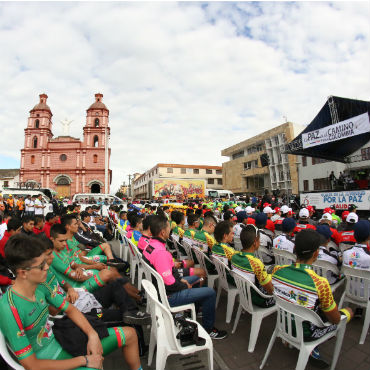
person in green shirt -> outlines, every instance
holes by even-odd
[[[268,274],[262,261],[254,255],[258,249],[260,244],[260,232],[256,226],[251,223],[242,229],[240,236],[242,246],[242,250],[234,254],[231,259],[231,266],[233,271],[249,280],[256,285],[257,288],[263,293],[272,295],[273,291],[273,286],[271,280],[271,275]],[[262,297],[253,289],[251,289],[252,303],[260,307],[272,307],[275,303],[273,297],[266,299]]]
[[[187,241],[188,243],[192,244],[192,239],[193,241],[194,237],[198,230],[197,230],[199,226],[199,216],[198,216],[193,213],[187,216],[188,228],[184,233],[183,236],[183,240]]]
[[[0,300],[0,328],[8,344],[19,362],[25,369],[52,370],[84,369],[89,368],[102,369],[103,357],[118,347],[123,347],[123,352],[130,369],[141,369],[136,332],[131,328],[108,328],[109,336],[100,340],[98,335],[83,315],[60,294],[46,294],[38,288],[38,285],[46,281],[49,267],[45,257],[45,247],[41,241],[36,238],[23,235],[16,235],[9,240],[5,249],[5,255],[9,266],[16,277],[14,283]],[[67,315],[82,331],[87,337],[86,355],[74,357],[65,351],[54,337],[52,326],[48,320],[48,308],[50,304]]]

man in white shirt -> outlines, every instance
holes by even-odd
[[[292,218],[285,218],[282,223],[282,234],[273,239],[273,248],[284,250],[289,252],[294,253],[294,236],[292,236],[292,234],[296,226],[296,221]]]
[[[4,221],[3,223],[3,217],[0,213],[0,240],[2,239],[5,232],[6,230],[7,232],[7,225]]]
[[[34,201],[34,215],[43,215],[45,206],[43,203],[42,196],[40,193],[39,195]]]

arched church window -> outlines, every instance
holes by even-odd
[[[98,136],[94,136],[93,142],[93,146],[96,147],[98,147],[99,143],[99,141]]]
[[[98,161],[98,155],[94,154],[93,159],[93,163],[97,163]]]
[[[35,157],[33,154],[31,157],[31,164],[34,164],[35,162]]]
[[[57,181],[57,185],[69,185],[70,183],[69,179],[65,176],[60,176],[58,180]]]
[[[36,118],[35,124],[35,128],[39,128],[39,123],[41,122],[37,119]]]
[[[67,155],[65,154],[61,154],[60,157],[61,162],[62,161],[66,161],[67,159]]]
[[[100,118],[96,118],[94,122],[95,127],[99,127],[100,122],[99,119]]]
[[[37,141],[38,141],[36,136],[35,138],[34,136],[33,143],[33,148],[37,148]]]

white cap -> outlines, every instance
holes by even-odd
[[[242,211],[242,207],[238,206],[235,208],[235,213],[239,213],[237,212]]]
[[[283,214],[288,213],[290,211],[291,211],[293,210],[286,205],[284,205],[280,208],[280,212]]]
[[[302,218],[308,218],[309,216],[309,210],[308,212],[307,208],[302,208],[299,212],[299,217]]]
[[[270,207],[268,206],[263,209],[263,213],[268,213],[266,214],[271,213],[275,213],[275,211]]]
[[[327,220],[332,221],[333,219],[331,214],[329,213],[324,213],[321,218],[320,221],[325,220]]]
[[[245,209],[245,211],[249,214],[254,212],[255,210],[255,208],[250,207],[252,206],[247,206]]]
[[[346,222],[353,223],[357,223],[358,221],[358,215],[356,213],[352,212],[347,215]]]

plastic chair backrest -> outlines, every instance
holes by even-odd
[[[192,246],[187,242],[183,240],[181,244],[185,251],[188,258],[192,260],[193,259],[192,252]]]
[[[194,252],[199,263],[201,268],[207,273],[208,270],[207,269],[206,260],[208,260],[210,264],[214,264],[213,263],[208,257],[205,253],[202,252],[200,248],[194,245],[192,247],[193,252]]]
[[[148,299],[151,307],[154,311],[156,319],[156,324],[152,323],[152,325],[157,325],[157,338],[162,341],[166,341],[168,345],[165,347],[169,347],[173,350],[180,352],[179,344],[176,338],[175,327],[173,317],[171,313],[168,308],[163,305],[158,299],[158,295],[156,290],[153,284],[145,278],[142,282],[143,287],[147,294]]]
[[[342,271],[347,279],[345,290],[346,297],[358,302],[367,304],[369,302],[370,288],[370,271],[368,270],[357,269],[350,267],[346,266],[342,266]]]
[[[299,346],[303,341],[303,327],[302,325],[303,321],[308,321],[312,323],[318,327],[324,327],[326,326],[321,319],[313,310],[304,307],[297,304],[286,301],[274,294],[276,302],[278,315],[277,318],[277,327],[283,339],[287,340],[286,341],[294,343]]]
[[[12,369],[17,370],[24,370],[24,367],[23,367],[18,363],[14,360],[10,353],[10,351],[8,348],[3,334],[0,329],[0,353],[3,358],[5,361]]]
[[[263,260],[264,253],[266,255],[270,255],[270,252],[268,248],[264,246],[260,245],[258,249],[255,252],[255,254],[262,262]]]
[[[338,276],[339,276],[340,272],[338,266],[328,261],[322,260],[317,259],[312,265],[314,272],[323,277],[327,278],[328,274],[327,275],[328,271],[330,271],[334,274]]]
[[[251,291],[252,293],[252,289],[256,291],[261,297],[267,299],[272,298],[272,296],[263,294],[257,287],[256,285],[247,278],[236,272],[231,269],[231,274],[235,282],[239,292],[240,303],[244,309],[248,312],[252,314],[254,310],[253,305]]]
[[[342,253],[347,250],[351,248],[355,245],[355,242],[343,242],[339,243],[339,248]]]
[[[217,271],[219,278],[219,283],[223,289],[227,290],[229,289],[229,285],[227,279],[227,275],[226,271],[229,271],[230,273],[230,270],[227,265],[216,257],[213,256],[212,258],[212,262],[213,262]]]
[[[275,264],[278,265],[289,265],[296,261],[296,256],[295,254],[288,251],[283,250],[275,248],[273,248],[273,253],[275,257]]]
[[[139,250],[138,248],[131,240],[127,239],[128,241],[130,250],[134,256],[134,258],[138,259],[140,262],[142,258],[142,255]]]
[[[241,251],[242,249],[242,243],[241,245],[240,237],[234,237],[234,249],[238,251]]]

